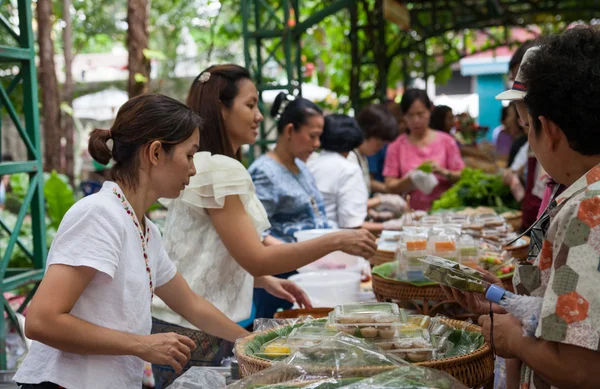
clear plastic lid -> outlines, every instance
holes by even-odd
[[[398,332],[398,325],[406,321],[406,317],[404,311],[399,309],[397,305],[392,303],[367,303],[363,304],[353,304],[337,306],[330,318],[337,331],[343,332],[358,337],[371,339],[374,338],[393,338]]]
[[[400,310],[397,304],[393,303],[356,303],[354,304],[345,304],[336,306],[334,310],[334,319],[336,320],[347,315],[372,316],[385,314],[400,317]]]

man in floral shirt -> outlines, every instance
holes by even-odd
[[[507,382],[508,388],[535,389],[568,388],[600,388],[600,104],[600,31],[590,27],[576,27],[557,36],[550,37],[526,55],[521,67],[524,82],[521,86],[526,93],[519,115],[530,124],[529,143],[543,169],[567,189],[553,200],[544,214],[545,234],[540,236],[541,250],[534,262],[521,265],[515,275],[516,293],[542,297],[543,301],[541,315],[535,337],[524,337],[521,323],[499,306],[493,306],[493,321],[487,314],[480,317],[479,322],[486,340],[493,343],[498,355],[523,362],[520,382]],[[474,311],[482,313],[491,307],[480,296],[452,291],[457,300]],[[488,282],[497,281],[490,274]]]

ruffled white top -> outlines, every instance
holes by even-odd
[[[255,194],[255,187],[247,170],[239,161],[222,155],[212,155],[208,152],[195,153],[194,160],[197,173],[190,179],[190,183],[176,200],[160,200],[168,209],[163,238],[165,248],[169,256],[194,292],[207,299],[233,321],[237,322],[249,318],[251,311],[254,278],[236,262],[222,242],[206,209],[223,209],[226,196],[238,195],[253,223],[258,238],[271,226],[265,209]],[[170,323],[194,329],[193,325],[168,308],[160,298],[155,297],[153,307],[153,316]]]

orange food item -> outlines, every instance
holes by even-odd
[[[442,241],[438,242],[435,242],[435,250],[438,251],[451,251],[456,250],[455,242],[449,241]]]
[[[407,250],[410,251],[426,250],[427,242],[424,240],[420,241],[407,241],[406,244]]]

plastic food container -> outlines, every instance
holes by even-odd
[[[448,259],[449,260],[458,261],[458,258],[456,248],[456,243],[454,238],[449,236],[434,236],[429,239],[429,251],[432,255]]]
[[[443,258],[432,256],[428,256],[421,260],[427,264],[423,274],[429,279],[444,285],[465,291],[472,292],[485,293],[490,284],[483,280],[483,274],[474,269],[447,260]]]
[[[421,362],[433,360],[435,347],[428,331],[423,329],[419,329],[408,332],[402,333],[396,338],[388,340],[383,340],[374,342],[378,347],[387,352],[391,353],[397,357],[412,362]]]
[[[407,324],[416,326],[420,328],[425,329],[429,328],[429,327],[431,323],[431,317],[426,315],[408,315],[407,318]]]
[[[457,243],[457,247],[459,262],[463,265],[473,268],[479,266],[480,262],[480,257],[479,246],[473,238],[469,236],[462,236]]]
[[[427,251],[423,250],[419,251],[413,251],[405,250],[402,252],[402,256],[399,262],[399,274],[404,275],[404,279],[410,281],[427,281],[423,274],[424,266],[421,259],[427,256]]]
[[[330,318],[337,331],[343,332],[357,337],[369,339],[391,339],[397,336],[399,332],[398,328],[406,319],[404,311],[400,310],[396,304],[388,303],[367,303],[363,304],[350,304],[337,306],[330,316]]]
[[[267,359],[275,360],[279,360],[287,358],[291,354],[292,350],[290,346],[287,343],[285,338],[281,337],[270,341],[262,345],[260,351],[256,353],[256,356]]]
[[[501,216],[495,215],[491,216],[481,216],[480,215],[479,220],[486,228],[493,227],[498,227],[502,226],[506,223],[505,219]]]

